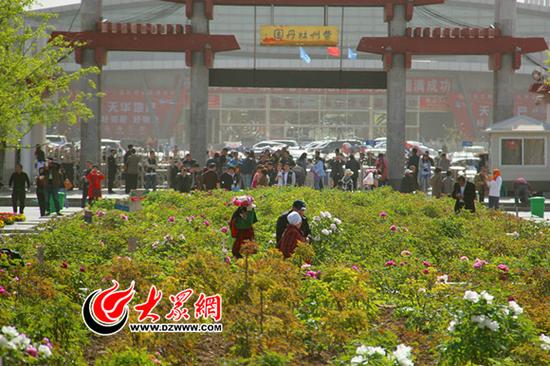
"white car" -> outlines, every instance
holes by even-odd
[[[268,141],[263,141],[259,142],[252,146],[252,150],[253,150],[255,154],[260,154],[264,151],[267,150],[274,151],[280,149],[281,149],[287,145],[283,143],[267,140]]]
[[[57,147],[64,145],[67,143],[68,143],[67,137],[64,135],[46,135],[46,139],[49,144],[54,146]]]

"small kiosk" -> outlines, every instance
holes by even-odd
[[[486,131],[489,137],[489,165],[492,169],[496,168],[500,169],[507,190],[512,189],[513,181],[520,177],[526,178],[534,191],[550,192],[550,124],[525,116],[516,116],[490,126]]]

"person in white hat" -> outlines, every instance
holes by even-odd
[[[302,223],[302,219],[301,215],[297,212],[293,211],[294,212],[289,213],[287,217],[288,224],[285,230],[281,239],[279,247],[285,258],[289,258],[294,252],[299,241],[300,242],[307,242],[303,235],[300,229]]]

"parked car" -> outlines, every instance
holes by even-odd
[[[48,144],[58,147],[63,145],[67,143],[68,141],[67,137],[64,135],[46,135],[46,139]]]
[[[253,149],[254,153],[259,154],[266,150],[274,151],[282,148],[288,145],[282,143],[269,140],[265,140],[267,141],[263,141],[259,142],[252,146],[252,151]]]

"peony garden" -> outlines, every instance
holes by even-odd
[[[86,221],[83,214],[51,220],[37,234],[5,237],[1,246],[12,251],[0,257],[0,360],[6,365],[313,365],[550,365],[550,226],[516,218],[506,214],[480,208],[477,213],[454,214],[452,200],[434,200],[423,195],[403,195],[386,188],[370,192],[315,191],[305,188],[288,190],[260,189],[250,192],[255,201],[258,222],[254,226],[255,238],[241,247],[241,260],[231,255],[233,239],[228,223],[234,210],[232,192],[216,191],[184,195],[166,191],[149,193],[141,203],[142,209],[135,212],[118,211],[113,200],[97,201]],[[92,291],[111,287],[115,279],[124,290],[134,281],[136,294],[130,306],[146,301],[151,285],[163,290],[165,298],[189,287],[197,291],[187,302],[190,313],[198,293],[219,294],[223,300],[223,333],[162,333],[132,332],[127,328],[111,336],[96,335],[87,328],[82,319],[82,304]],[[297,198],[305,201],[313,240],[300,244],[287,260],[275,246],[275,223]],[[157,314],[169,314],[172,303],[163,299],[154,310]],[[129,323],[137,323],[137,312],[129,311]],[[213,319],[199,319],[200,323],[213,323]]]

